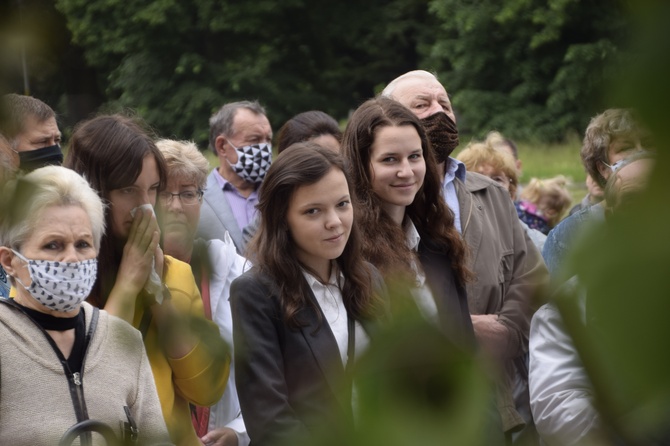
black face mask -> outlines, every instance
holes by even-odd
[[[29,172],[48,165],[61,165],[63,161],[63,154],[59,144],[55,145],[33,150],[19,152],[20,165],[19,168],[25,172]]]
[[[455,123],[446,113],[438,112],[426,118],[420,119],[433,149],[437,163],[439,164],[445,162],[453,151],[459,144],[458,131]]]

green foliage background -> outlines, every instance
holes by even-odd
[[[95,112],[133,108],[165,137],[196,140],[202,147],[206,144],[209,116],[226,101],[256,98],[267,107],[275,130],[295,113],[318,108],[341,120],[393,78],[411,69],[422,68],[436,72],[452,94],[462,133],[481,136],[494,128],[513,138],[528,141],[556,142],[581,134],[590,116],[612,105],[602,95],[601,87],[610,81],[625,50],[629,25],[621,1],[537,0],[431,0],[355,1],[264,0],[253,2],[234,0],[17,0],[8,6],[8,35],[23,40],[32,94],[56,107],[66,128]],[[22,92],[18,43],[9,50],[10,91]]]
[[[581,134],[590,115],[610,106],[635,105],[658,139],[658,160],[648,193],[635,205],[607,221],[607,226],[577,249],[569,266],[588,290],[589,303],[599,317],[597,325],[581,326],[579,309],[569,295],[561,306],[596,392],[596,401],[606,424],[623,439],[616,444],[665,444],[669,441],[670,397],[670,323],[670,281],[669,191],[670,91],[670,6],[666,0],[637,0],[631,15],[622,14],[622,2],[599,0],[420,1],[416,0],[315,2],[297,0],[256,2],[196,0],[187,3],[168,0],[27,0],[0,3],[0,67],[4,91],[24,92],[19,54],[25,49],[31,93],[57,108],[66,127],[98,110],[133,107],[165,136],[204,140],[210,113],[227,100],[257,98],[268,106],[275,129],[294,113],[318,107],[340,119],[399,73],[418,67],[436,70],[453,96],[462,130],[476,136],[495,127],[513,137],[550,141]],[[362,389],[362,409],[378,408],[378,398],[395,398],[364,438],[350,444],[371,444],[369,438],[385,438],[390,445],[407,444],[406,438],[462,438],[461,432],[473,432],[470,419],[460,426],[438,420],[426,427],[425,418],[410,419],[400,410],[417,402],[416,393],[396,391],[401,378],[411,384],[424,377],[408,367],[386,381],[375,381],[377,365],[372,359],[362,371],[371,387]],[[418,334],[413,330],[389,333],[371,353],[372,358],[391,359],[400,332],[410,344],[409,352],[434,337],[428,328]],[[472,362],[463,358],[464,378],[454,384],[474,382],[480,374],[467,368]],[[433,369],[450,382],[453,363]],[[627,50],[631,25],[636,35],[634,50]],[[451,406],[445,404],[443,413],[446,421],[452,420]],[[439,362],[433,350],[424,353]]]

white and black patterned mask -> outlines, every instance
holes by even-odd
[[[14,251],[17,256],[26,263],[32,282],[28,287],[16,277],[15,278],[38,302],[53,311],[65,312],[77,309],[90,293],[95,282],[97,273],[97,258],[76,262],[63,262],[43,260],[32,260],[26,258],[18,252]]]
[[[272,145],[268,143],[245,146],[238,148],[230,144],[237,152],[238,158],[237,162],[230,165],[238,175],[244,180],[254,184],[258,184],[262,182],[266,173],[270,166],[272,161]]]

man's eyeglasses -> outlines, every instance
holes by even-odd
[[[164,191],[159,194],[159,199],[161,200],[161,204],[168,206],[170,205],[174,197],[178,197],[182,205],[194,205],[200,203],[202,199],[203,195],[203,190],[188,190],[177,193],[173,193]]]

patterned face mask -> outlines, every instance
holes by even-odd
[[[268,143],[251,145],[237,148],[229,140],[229,144],[236,150],[238,157],[237,163],[231,165],[235,172],[243,179],[253,184],[258,184],[262,182],[272,162],[272,145]]]
[[[445,162],[453,151],[459,144],[459,140],[457,127],[454,121],[444,112],[439,112],[420,120],[425,130],[434,152],[436,160],[438,164]]]
[[[26,258],[18,252],[13,251],[17,257],[27,263],[27,267],[32,281],[30,285],[26,286],[16,276],[15,278],[38,302],[53,311],[65,312],[77,309],[90,293],[95,282],[97,273],[97,259],[91,259],[78,262],[63,262],[43,260],[32,260]]]

